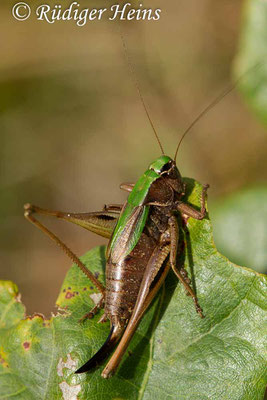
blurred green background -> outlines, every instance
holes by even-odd
[[[1,68],[0,76],[1,200],[0,260],[1,278],[14,280],[19,286],[28,313],[42,312],[49,316],[66,272],[71,263],[55,245],[23,218],[23,203],[30,202],[45,208],[82,212],[100,210],[105,203],[118,203],[126,200],[126,194],[119,190],[119,184],[124,181],[136,181],[151,161],[159,155],[159,149],[143,110],[131,77],[123,51],[117,23],[104,20],[91,22],[81,29],[72,22],[59,22],[52,25],[38,21],[33,17],[24,22],[18,22],[11,16],[11,4],[3,1],[0,6]],[[166,152],[173,156],[179,137],[195,116],[231,82],[231,70],[240,45],[242,50],[236,62],[236,77],[260,60],[266,48],[247,58],[246,38],[247,10],[250,2],[223,0],[216,2],[209,0],[185,0],[166,2],[155,1],[145,2],[145,7],[162,8],[161,20],[154,22],[136,22],[123,24],[122,29],[127,39],[130,56],[133,61],[141,89]],[[215,241],[219,249],[233,261],[264,271],[267,265],[264,243],[266,238],[266,164],[267,146],[265,130],[238,92],[234,91],[204,117],[185,140],[178,156],[178,166],[182,174],[211,185],[209,192],[209,207],[215,228]],[[79,255],[106,241],[80,228],[46,218],[46,223]],[[106,6],[106,1],[80,2],[81,6]],[[245,97],[248,92],[245,84],[243,90]],[[248,89],[253,93],[253,83]],[[243,79],[248,82],[251,74]],[[243,199],[252,192],[247,201]]]

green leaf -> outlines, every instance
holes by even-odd
[[[246,266],[253,265],[258,272],[267,272],[267,249],[266,245],[267,241],[267,186],[260,186],[246,189],[231,195],[222,200],[216,202],[213,206],[212,218],[213,222],[215,243],[220,251],[236,263]]]
[[[244,74],[245,74],[240,82],[240,88],[249,104],[261,120],[266,124],[267,122],[267,49],[266,45],[267,41],[267,2],[260,0],[246,0],[245,3],[243,13],[243,21],[241,31],[239,51],[235,64],[235,74],[237,79]]]
[[[189,218],[180,240],[185,242],[185,252],[180,254],[179,265],[184,261],[196,287],[199,300],[206,317],[202,320],[195,311],[192,299],[188,296],[171,271],[164,286],[143,319],[115,376],[107,381],[100,377],[103,366],[91,373],[78,375],[72,373],[97,351],[108,335],[109,323],[97,324],[98,316],[81,324],[77,321],[93,306],[92,296],[96,291],[75,265],[71,267],[64,281],[57,303],[63,311],[47,320],[39,315],[24,318],[24,308],[19,299],[17,287],[10,282],[2,282],[0,288],[0,399],[25,400],[37,399],[130,400],[152,399],[205,400],[262,400],[267,380],[266,367],[266,277],[246,268],[238,267],[219,254],[214,245],[210,220],[197,221]],[[99,280],[104,281],[104,246],[89,251],[82,259],[91,270],[99,274]],[[188,179],[188,202],[199,207],[201,186]]]

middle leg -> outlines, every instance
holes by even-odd
[[[132,191],[135,185],[134,183],[123,183],[120,185],[120,189],[130,192]]]
[[[179,235],[179,229],[176,217],[172,215],[169,219],[170,235],[171,239],[170,258],[170,264],[174,273],[182,283],[189,294],[193,299],[197,313],[199,313],[200,317],[204,319],[204,316],[201,308],[198,302],[198,300],[196,294],[192,288],[190,286],[188,282],[188,278],[183,273],[178,270],[176,266],[177,250]]]

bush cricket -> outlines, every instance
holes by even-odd
[[[86,213],[71,213],[47,210],[30,204],[25,205],[25,217],[56,242],[97,288],[102,296],[98,304],[81,319],[92,318],[100,308],[104,308],[104,313],[99,322],[110,321],[111,329],[106,341],[96,354],[75,372],[80,373],[89,371],[99,365],[107,358],[117,345],[117,347],[102,373],[102,378],[109,378],[114,374],[143,315],[163,283],[170,268],[172,269],[185,288],[187,292],[193,299],[197,313],[203,318],[204,316],[196,295],[190,285],[190,281],[184,268],[177,269],[176,263],[179,235],[177,212],[183,217],[190,217],[200,220],[204,218],[206,214],[205,204],[208,185],[204,185],[200,201],[200,212],[182,200],[185,194],[185,185],[176,164],[176,159],[179,148],[185,136],[198,121],[202,117],[236,86],[237,82],[226,91],[222,93],[199,114],[182,135],[173,158],[166,156],[147,109],[137,81],[135,81],[139,96],[162,153],[149,167],[136,183],[124,183],[120,185],[121,189],[130,193],[124,205],[108,204],[102,211]],[[93,275],[79,259],[58,237],[35,218],[33,214],[41,214],[56,217],[79,225],[101,236],[109,239],[106,255],[106,287]]]

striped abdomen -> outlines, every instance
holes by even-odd
[[[113,251],[108,257],[106,269],[106,286],[105,313],[112,323],[119,323],[124,325],[130,317],[136,302],[141,283],[146,267],[151,256],[159,241],[160,234],[166,230],[168,218],[162,214],[162,210],[158,207],[151,206],[149,215],[146,226],[137,243],[133,250],[124,258],[120,259],[116,262],[112,261]]]
[[[130,254],[123,259],[115,263],[112,260],[112,254],[107,261],[106,274],[106,288],[105,313],[112,323],[119,320],[122,325],[124,325],[130,317],[134,307],[146,266],[153,251],[156,245],[156,241],[149,235],[143,232],[137,244]]]

